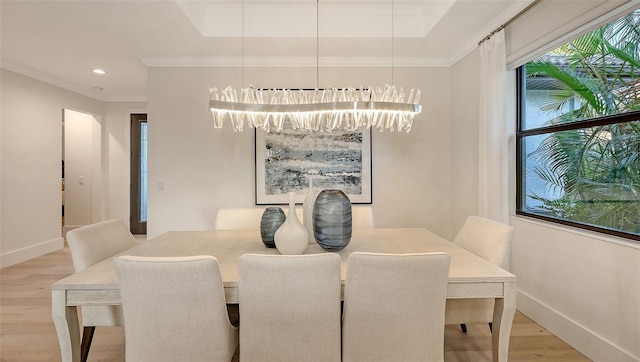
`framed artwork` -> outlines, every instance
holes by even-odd
[[[309,189],[309,179],[313,179],[313,189],[317,193],[325,189],[338,189],[343,191],[353,203],[371,204],[372,198],[371,169],[371,129],[365,129],[351,132],[341,131],[311,133],[288,128],[279,133],[268,133],[256,128],[255,144],[256,205],[279,204],[287,204],[289,200],[287,192],[296,192],[296,202],[301,204]]]

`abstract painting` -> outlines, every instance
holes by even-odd
[[[286,128],[279,132],[267,133],[260,129],[256,129],[256,168],[256,205],[288,203],[288,192],[296,192],[296,202],[301,203],[309,189],[309,179],[313,178],[313,190],[317,193],[325,189],[338,189],[343,191],[353,203],[371,203],[371,130],[321,132],[312,133]]]

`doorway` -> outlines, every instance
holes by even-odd
[[[68,109],[63,109],[62,172],[62,212],[63,236],[68,231],[75,228],[93,223],[95,219],[100,217],[100,200],[101,156],[100,123],[94,115]]]
[[[131,114],[131,163],[130,217],[130,230],[133,235],[146,235],[147,226],[147,139],[147,114]]]

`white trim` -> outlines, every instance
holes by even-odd
[[[640,359],[623,350],[609,341],[591,331],[523,291],[518,288],[517,301],[517,309],[522,313],[567,343],[590,359],[594,361],[638,362]]]
[[[468,41],[458,48],[447,60],[449,66],[452,66],[470,53],[478,47],[478,43],[488,35],[501,26],[506,23],[536,0],[527,0],[525,1],[517,1],[507,9],[500,14],[470,37]]]
[[[141,103],[147,102],[147,96],[106,96],[103,101],[109,103],[114,103],[118,102],[125,103],[132,102],[130,103],[139,102],[143,102]]]
[[[24,248],[8,252],[0,255],[0,268],[2,268],[17,264],[49,253],[60,250],[64,248],[64,239],[60,237]]]
[[[618,237],[611,235],[588,230],[557,223],[534,218],[523,215],[512,215],[510,219],[535,225],[573,234],[614,244],[619,246],[628,247],[634,249],[640,249],[640,243],[633,240]]]
[[[447,59],[434,57],[394,57],[392,62],[391,57],[269,57],[217,57],[144,57],[139,60],[147,67],[261,67],[373,67],[413,67],[418,68],[441,67],[448,67],[452,65]]]
[[[58,87],[82,95],[86,96],[99,101],[104,101],[104,97],[95,93],[94,91],[74,85],[58,78],[53,77],[27,67],[2,59],[0,66],[5,69]]]
[[[82,95],[101,102],[147,102],[147,96],[116,96],[110,97],[100,94],[96,94],[96,90],[87,89],[70,83],[55,77],[50,76],[37,71],[14,63],[6,60],[2,58],[0,65],[1,68],[29,77],[60,88],[68,91]]]
[[[150,67],[227,67],[240,66],[242,63],[242,57],[143,57],[139,59],[145,66]]]

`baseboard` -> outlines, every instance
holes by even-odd
[[[640,362],[640,357],[635,357],[575,322],[524,292],[518,290],[517,299],[517,309],[524,314],[593,361],[612,362]]]
[[[0,255],[0,268],[7,267],[16,264],[41,256],[64,248],[64,239],[61,237],[48,241],[47,241],[21,249],[5,253]]]

